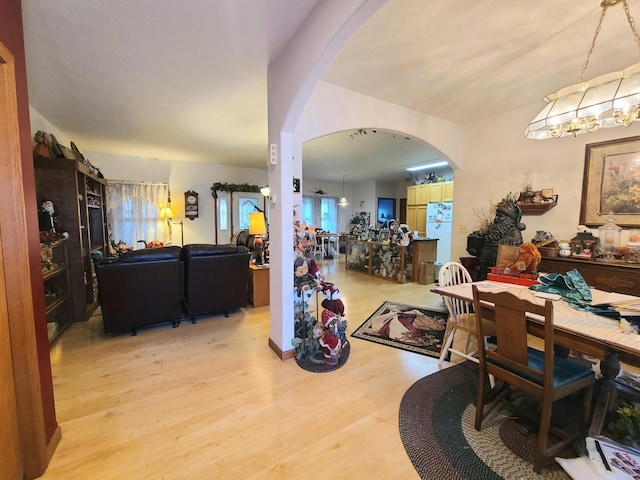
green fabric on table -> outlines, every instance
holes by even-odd
[[[535,284],[530,287],[531,290],[555,294],[559,295],[568,300],[575,300],[583,302],[588,302],[592,300],[592,297],[589,285],[585,281],[580,272],[576,269],[563,274],[553,273],[543,274],[539,276],[539,284]]]
[[[532,290],[556,294],[562,296],[572,308],[581,311],[585,311],[615,319],[620,319],[620,314],[615,309],[611,309],[606,306],[593,306],[586,303],[592,300],[590,288],[581,275],[578,270],[571,270],[564,275],[555,273],[544,274],[539,277],[540,284],[535,284],[529,287]]]

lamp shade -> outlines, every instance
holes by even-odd
[[[159,214],[160,218],[172,218],[175,216],[170,207],[163,207],[160,212]]]
[[[260,193],[265,197],[270,195],[270,189],[268,185],[260,188]]]
[[[266,226],[264,214],[261,212],[254,212],[249,214],[249,234],[256,235],[264,235],[266,232]]]
[[[596,131],[601,128],[607,128],[621,126],[629,126],[640,119],[640,64],[634,64],[622,70],[604,74],[583,83],[584,75],[604,20],[607,9],[619,3],[623,4],[626,16],[638,47],[640,47],[640,35],[637,31],[626,0],[603,0],[600,4],[602,12],[582,69],[579,83],[567,86],[544,98],[548,105],[530,122],[525,131],[527,138],[537,139],[556,138]]]

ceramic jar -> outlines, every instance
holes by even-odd
[[[570,244],[567,242],[561,242],[558,244],[560,249],[558,254],[562,257],[568,257],[571,255],[571,251]]]

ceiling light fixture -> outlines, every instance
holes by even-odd
[[[427,169],[432,168],[440,167],[449,165],[448,164],[448,162],[444,161],[440,161],[436,162],[433,162],[405,168],[406,171],[418,171]]]
[[[626,0],[603,0],[601,4],[602,12],[580,76],[579,83],[565,87],[543,99],[549,104],[530,122],[525,131],[526,137],[536,139],[559,138],[570,134],[575,135],[588,132],[593,132],[601,128],[631,125],[640,115],[640,63],[632,65],[620,71],[607,73],[583,83],[585,72],[608,7],[614,6],[618,3],[622,3],[630,26],[640,51],[640,37],[637,31]]]
[[[343,175],[342,190],[342,197],[338,203],[338,205],[342,207],[350,205],[349,204],[345,196],[344,189],[344,185],[345,175]]]

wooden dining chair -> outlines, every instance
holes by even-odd
[[[539,428],[534,461],[534,472],[539,473],[544,465],[584,433],[589,419],[594,378],[592,370],[567,358],[561,358],[554,355],[553,303],[547,299],[543,305],[531,303],[508,292],[495,293],[482,291],[472,285],[474,307],[476,318],[493,318],[495,322],[496,349],[481,348],[479,354],[479,376],[475,426],[479,431],[484,418],[500,399],[500,395],[485,406],[487,394],[487,375],[493,375],[495,379],[528,393],[539,400]],[[548,443],[552,410],[555,401],[582,390],[582,425],[573,433],[553,430],[564,438],[549,447]],[[529,348],[527,341],[527,329],[531,314],[544,318],[544,351]],[[476,322],[477,334],[480,338],[485,334],[482,322]]]
[[[476,318],[470,302],[448,296],[443,296],[444,302],[449,314],[448,325],[450,332],[442,348],[438,363],[440,367],[448,354],[451,353],[458,355],[464,358],[478,363],[478,350],[469,351],[472,339],[475,339],[476,333]],[[442,287],[472,282],[471,276],[464,266],[457,262],[447,262],[440,268],[438,281],[439,287]],[[464,338],[464,350],[457,350],[454,346],[454,339],[458,331],[466,335]],[[487,343],[487,338],[493,335],[493,324],[485,322],[485,335],[488,337],[482,337],[485,344]]]

